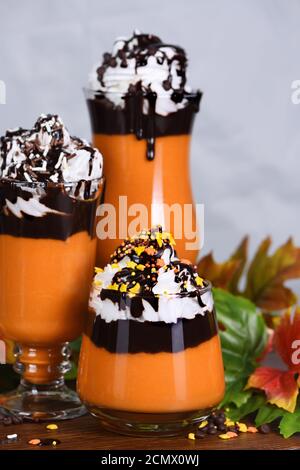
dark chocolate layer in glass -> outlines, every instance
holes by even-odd
[[[89,323],[87,327],[87,333],[93,342],[97,347],[101,347],[112,353],[152,353],[167,352],[174,353],[182,351],[187,348],[194,347],[210,339],[217,334],[217,325],[214,311],[203,314],[205,315],[197,314],[194,319],[178,319],[177,323],[153,322],[146,321],[142,322],[131,320],[119,320],[106,323],[99,315],[95,317],[89,315]]]
[[[34,195],[27,190],[25,182],[22,190],[21,185],[12,183],[0,182],[0,235],[10,235],[16,237],[39,238],[65,240],[70,236],[76,233],[84,231],[88,232],[91,238],[95,238],[95,229],[96,211],[99,201],[99,195],[95,195],[90,199],[81,199],[69,196],[63,186],[51,185],[47,186],[42,190],[42,194],[39,198],[39,202],[48,208],[59,212],[59,214],[53,213],[46,213],[45,215],[37,217],[22,212],[22,216],[18,217],[11,212],[7,207],[6,200],[10,201],[14,205],[18,197],[28,202]]]
[[[125,107],[117,107],[101,93],[96,93],[94,98],[88,98],[87,103],[90,115],[92,130],[94,134],[121,135],[134,134],[138,140],[146,139],[147,143],[147,151],[146,155],[149,160],[153,159],[155,155],[155,138],[165,136],[191,134],[195,115],[198,111],[202,93],[198,92],[194,94],[186,94],[187,103],[185,107],[177,111],[164,116],[155,113],[156,94],[150,92],[146,95],[137,93],[124,97]],[[148,101],[148,114],[143,113],[144,100]]]

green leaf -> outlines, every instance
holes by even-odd
[[[76,352],[79,353],[81,345],[82,338],[80,337],[75,340],[71,342],[70,343],[71,350]]]
[[[245,391],[244,388],[247,382],[247,378],[243,378],[230,382],[232,381],[227,382],[226,390],[225,395],[219,407],[223,407],[232,403],[238,407],[246,403],[252,394],[252,391],[250,390]]]
[[[249,376],[257,366],[256,359],[262,352],[267,342],[267,330],[265,322],[262,316],[257,310],[254,304],[248,300],[242,297],[233,295],[216,287],[213,291],[218,321],[220,325],[220,333],[226,378],[231,377],[231,381],[242,377]]]
[[[64,378],[66,379],[64,380],[75,380],[77,376],[77,366],[74,361],[71,361],[71,370],[66,373]]]
[[[288,412],[274,405],[268,404],[264,404],[258,411],[255,421],[256,426],[260,426],[263,424],[271,423],[272,422],[278,418],[283,416]]]
[[[297,408],[294,413],[292,413],[286,412],[281,421],[279,427],[281,435],[285,438],[287,438],[291,436],[297,432],[300,432],[300,409],[298,406],[298,410]]]
[[[262,406],[266,403],[266,399],[264,395],[256,394],[250,397],[245,404],[237,408],[233,408],[229,410],[228,414],[229,418],[235,421],[238,421],[248,415],[256,411]]]

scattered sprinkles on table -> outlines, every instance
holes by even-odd
[[[187,437],[191,440],[202,439],[209,435],[218,435],[219,439],[225,440],[232,439],[237,437],[243,433],[255,433],[259,432],[265,434],[271,432],[271,429],[269,425],[263,425],[258,428],[254,426],[249,426],[245,423],[240,422],[236,422],[226,417],[224,412],[221,410],[216,410],[208,417],[196,426],[195,431],[189,433]]]
[[[46,427],[46,429],[51,430],[57,430],[58,428],[59,427],[55,424],[48,424]]]
[[[41,446],[39,447],[46,446],[50,446],[55,447],[60,444],[61,441],[57,439],[43,439],[35,438],[28,441],[28,444],[34,446]]]

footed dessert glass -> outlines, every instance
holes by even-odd
[[[75,392],[66,387],[63,375],[70,370],[70,351],[68,342],[79,337],[83,330],[96,251],[95,218],[103,186],[103,179],[73,183],[40,183],[0,181],[0,283],[1,287],[0,308],[0,324],[5,337],[16,342],[15,352],[16,362],[13,368],[22,376],[18,389],[0,397],[0,402],[2,406],[26,418],[37,420],[72,418],[83,414],[85,410]]]
[[[78,392],[82,401],[93,415],[98,417],[105,428],[124,434],[133,435],[175,435],[206,418],[214,407],[222,400],[224,392],[224,375],[220,344],[210,285],[206,282],[206,286],[195,291],[170,295],[132,295],[115,290],[102,290],[94,286],[94,293],[98,289],[98,296],[102,299],[101,310],[96,312],[90,305],[89,317],[83,339],[80,359],[78,381]],[[173,322],[141,320],[140,311],[146,309],[149,315],[156,310],[161,317],[173,316]],[[181,310],[188,308],[191,301],[199,305],[197,313],[189,318],[180,318]],[[117,319],[122,311],[130,319]],[[109,316],[116,319],[107,322]],[[191,307],[195,313],[195,304]]]

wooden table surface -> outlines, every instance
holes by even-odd
[[[17,433],[19,437],[19,441],[6,444],[0,445],[0,450],[31,450],[42,451],[45,449],[49,450],[52,447],[42,447],[32,446],[28,444],[29,440],[35,438],[56,438],[61,441],[60,445],[52,449],[54,453],[56,449],[67,450],[179,450],[247,450],[263,449],[270,450],[300,450],[300,435],[285,439],[278,435],[273,433],[267,434],[242,434],[238,437],[230,440],[224,441],[215,436],[209,436],[202,440],[192,441],[183,436],[182,437],[162,438],[158,437],[148,438],[136,438],[118,435],[106,431],[102,429],[97,419],[90,416],[85,416],[74,420],[62,421],[57,423],[59,427],[57,431],[47,431],[45,423],[25,423],[22,425],[0,426],[0,439],[4,439],[7,434]]]

